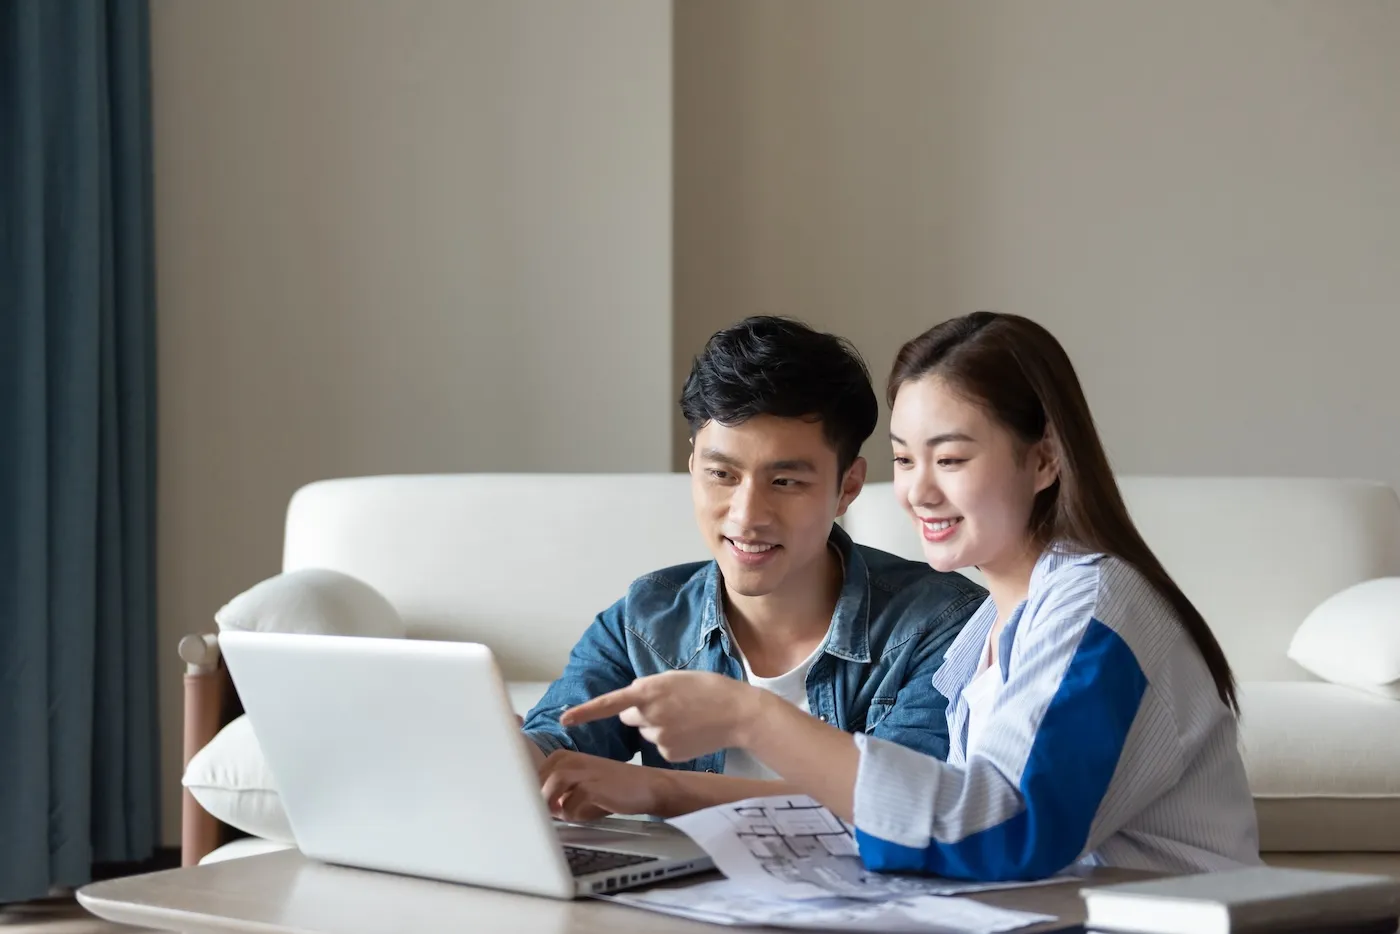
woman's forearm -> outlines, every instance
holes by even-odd
[[[739,778],[734,776],[667,770],[659,770],[665,773],[660,781],[663,787],[658,797],[659,805],[656,816],[669,818],[716,805],[730,803],[748,798],[787,794],[803,794],[808,793],[788,781]]]
[[[846,821],[853,820],[854,791],[859,763],[859,751],[850,735],[813,717],[766,691],[759,691],[763,696],[757,699],[755,714],[747,718],[738,730],[736,741],[798,791],[810,795]]]
[[[597,697],[563,713],[561,723],[572,726],[614,716],[634,728],[670,762],[685,761],[722,748],[744,747],[797,791],[812,796],[842,818],[851,821],[860,754],[853,738],[766,690],[715,673],[675,671],[637,679],[629,686]],[[706,782],[707,791],[719,785]]]

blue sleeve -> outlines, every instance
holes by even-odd
[[[1012,668],[977,749],[970,750],[966,765],[955,766],[862,736],[854,815],[860,853],[867,868],[878,871],[919,871],[946,877],[995,880],[1046,878],[1075,862],[1090,844],[1090,830],[1116,770],[1146,692],[1147,680],[1133,652],[1113,629],[1094,618],[1093,589],[1067,595],[1036,633],[1020,634]]]
[[[625,762],[631,759],[640,748],[640,735],[636,728],[625,726],[616,716],[581,725],[565,727],[558,720],[563,711],[605,693],[628,686],[637,676],[626,648],[624,619],[626,602],[625,597],[597,616],[573,648],[564,672],[549,688],[525,719],[523,730],[546,754],[559,749],[567,749]]]

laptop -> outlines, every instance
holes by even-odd
[[[663,823],[620,819],[579,825],[553,821],[540,794],[538,778],[491,651],[481,644],[400,639],[228,631],[219,635],[220,648],[274,779],[299,849],[309,858],[336,864],[562,898],[603,893],[714,868],[711,859],[686,835]]]

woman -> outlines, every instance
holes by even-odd
[[[1255,814],[1238,748],[1234,681],[1222,651],[1205,622],[1144,543],[1126,512],[1073,367],[1050,333],[1025,318],[981,312],[940,324],[902,347],[889,380],[895,491],[921,535],[927,561],[939,571],[976,566],[986,579],[989,597],[948,650],[933,685],[946,696],[951,752],[946,763],[871,737],[845,735],[762,690],[720,676],[675,672],[643,679],[570,711],[569,723],[619,714],[672,761],[727,747],[744,748],[790,783],[854,824],[863,861],[871,869],[989,880],[1043,878],[1078,862],[1177,872],[1214,870],[1259,862]]]

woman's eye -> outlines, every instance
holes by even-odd
[[[912,465],[912,459],[906,456],[898,455],[893,458],[893,463],[897,466],[904,468],[906,468]]]
[[[966,462],[966,459],[962,458],[939,458],[937,461],[938,466],[943,467],[949,467],[958,465]]]

